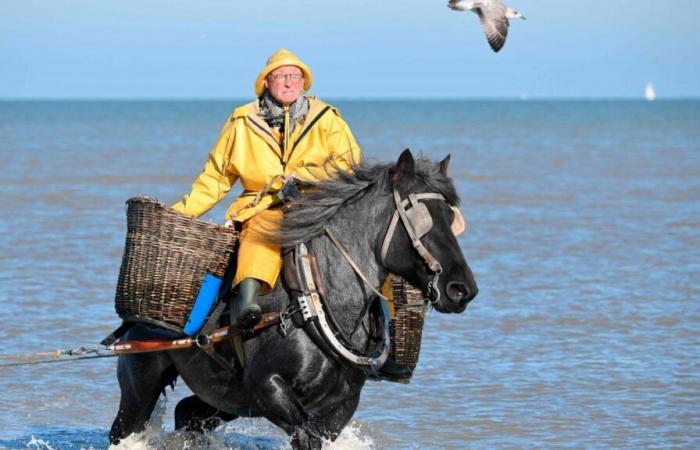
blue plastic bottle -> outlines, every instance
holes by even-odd
[[[191,312],[183,330],[186,335],[193,336],[199,332],[205,323],[206,319],[216,302],[222,282],[221,279],[209,273],[206,273],[197,296]]]

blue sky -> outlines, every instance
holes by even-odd
[[[474,14],[453,12],[446,7],[447,0],[355,0],[347,3],[324,0],[199,0],[150,0],[145,2],[106,0],[0,0],[0,98],[251,98],[253,80],[271,52],[282,46],[293,50],[312,67],[316,81],[311,91],[325,98],[432,97],[482,98],[555,97],[641,97],[647,81],[653,81],[659,97],[700,97],[700,1],[678,0],[667,2],[620,0],[573,1],[567,0],[511,0],[510,4],[528,17],[528,21],[513,21],[506,45],[499,55],[490,51]]]

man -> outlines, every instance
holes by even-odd
[[[203,171],[193,183],[191,192],[171,208],[189,216],[198,217],[205,213],[224,197],[238,179],[245,190],[226,211],[226,221],[242,222],[237,271],[232,284],[238,287],[238,295],[234,302],[233,309],[237,324],[243,328],[252,328],[261,318],[261,308],[256,302],[257,295],[268,292],[275,285],[282,265],[281,250],[276,245],[254,237],[267,224],[280,222],[282,216],[281,204],[292,190],[290,181],[294,179],[317,180],[326,173],[321,167],[330,158],[336,167],[347,169],[360,162],[360,150],[349,128],[335,108],[305,93],[313,83],[312,71],[295,55],[284,48],[272,54],[257,78],[254,87],[257,100],[235,109],[226,122],[216,143],[210,153]]]

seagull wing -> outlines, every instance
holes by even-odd
[[[475,11],[478,15],[483,29],[490,46],[494,52],[498,52],[502,48],[505,43],[508,32],[509,22],[505,14],[505,6],[501,4],[483,5]]]

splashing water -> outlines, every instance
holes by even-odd
[[[284,450],[291,449],[288,436],[280,429],[264,419],[240,418],[212,432],[200,433],[177,431],[169,431],[164,428],[164,419],[166,412],[167,398],[161,397],[156,406],[146,429],[141,433],[134,434],[121,441],[119,445],[109,447],[109,450],[166,450],[182,449],[219,450],[223,449],[234,450],[259,450],[266,449]],[[324,439],[323,450],[369,450],[374,448],[374,442],[358,422],[352,421],[343,431],[334,443]],[[46,450],[54,450],[47,446]]]
[[[375,448],[375,443],[367,431],[363,430],[357,421],[352,421],[341,433],[334,442],[326,441],[324,443],[323,449],[328,450],[369,450]]]
[[[28,449],[29,448],[37,450],[56,450],[47,442],[41,439],[37,439],[33,435],[31,439],[26,445]]]

